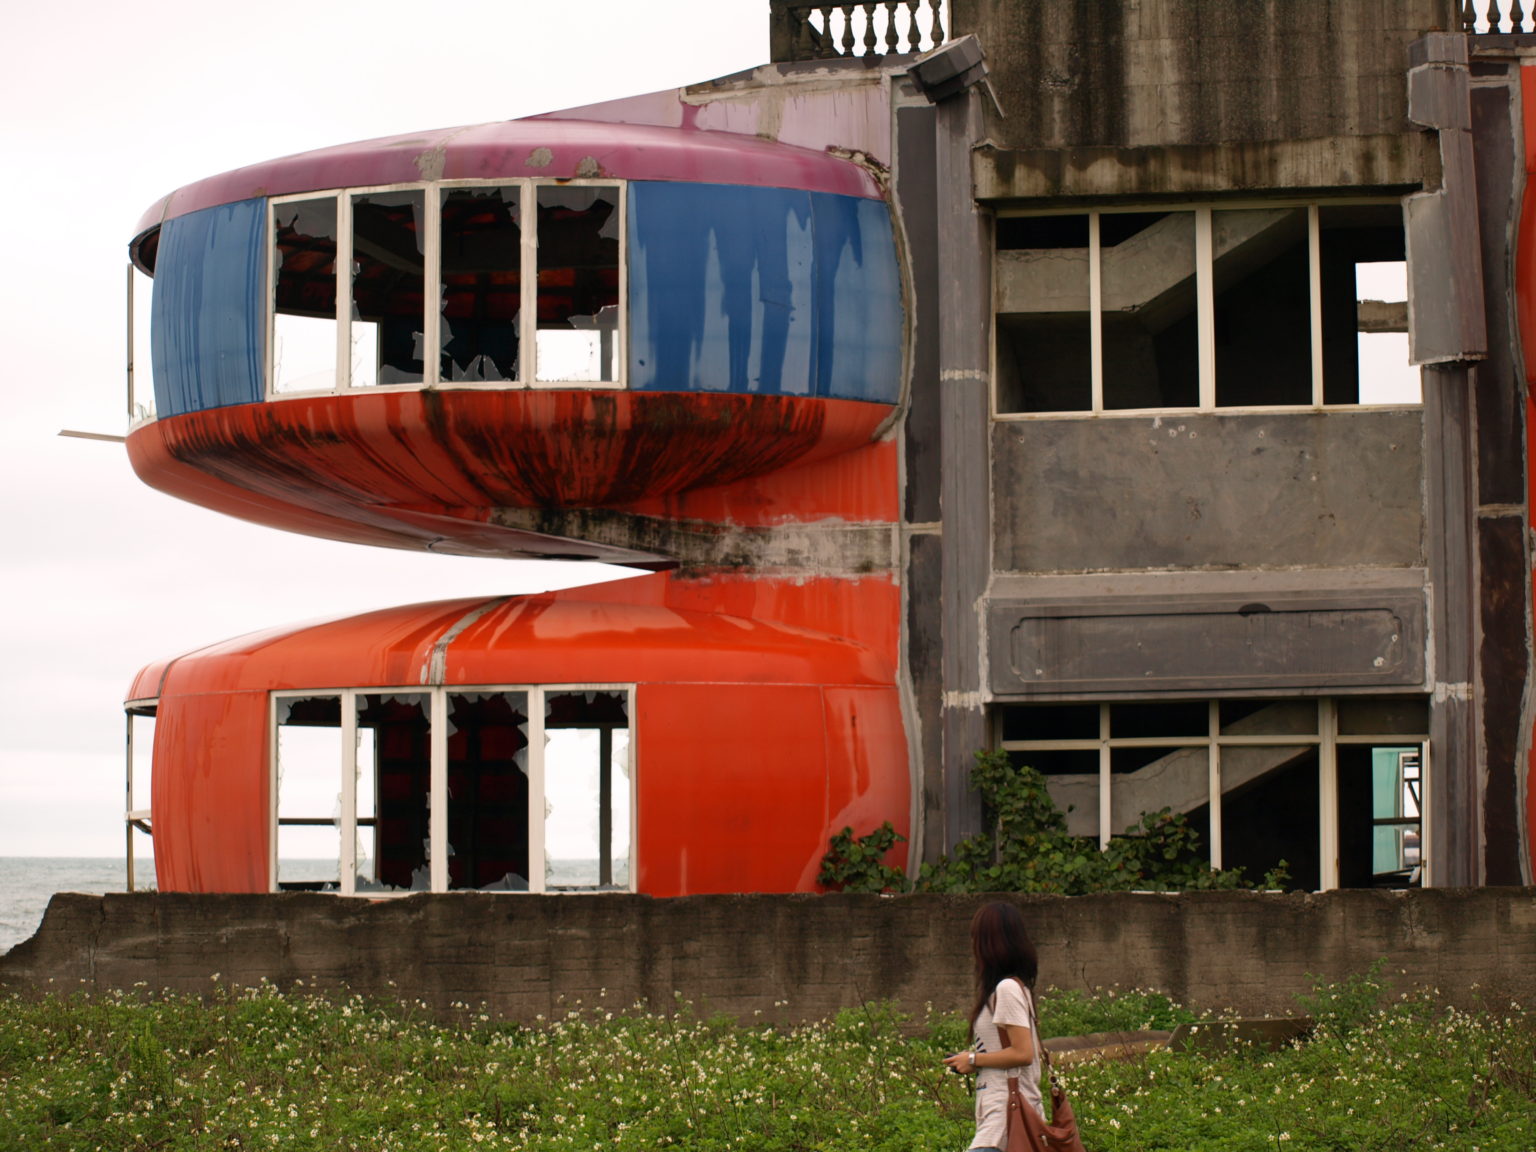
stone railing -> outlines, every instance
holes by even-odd
[[[866,0],[856,3],[817,3],[804,0],[770,0],[771,54],[774,62],[860,57],[922,52],[940,45],[945,41],[944,0]]]
[[[1519,0],[1465,0],[1461,4],[1461,24],[1463,32],[1475,34],[1525,33],[1536,32],[1536,0],[1529,0],[1525,5]]]

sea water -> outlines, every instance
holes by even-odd
[[[126,891],[126,866],[123,858],[0,857],[0,954],[31,937],[37,930],[51,895],[60,892],[97,894]],[[154,874],[152,862],[136,858],[136,889],[153,888]]]
[[[123,858],[0,857],[0,954],[32,936],[39,927],[51,895],[60,892],[95,894],[126,891],[126,866]],[[550,860],[546,883],[553,889],[590,887],[597,873],[596,860],[562,860]],[[335,862],[296,860],[291,879],[320,879],[335,875]],[[140,891],[154,888],[154,861],[136,858],[134,887]],[[628,861],[617,861],[616,875],[620,888],[627,886]]]

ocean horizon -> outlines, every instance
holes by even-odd
[[[62,892],[97,894],[127,891],[125,858],[121,856],[80,856],[38,857],[0,856],[0,955],[36,934],[52,895]],[[550,883],[582,885],[596,875],[596,861],[552,859]],[[155,890],[154,859],[135,855],[135,891]],[[313,866],[313,878],[334,877],[335,862],[295,860],[296,873],[284,873],[302,879],[307,866]]]
[[[97,894],[126,891],[126,859],[122,856],[83,856],[35,857],[0,856],[0,954],[35,935],[51,897],[58,892]],[[154,889],[153,860],[135,856],[136,890]]]

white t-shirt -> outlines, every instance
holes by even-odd
[[[1034,1046],[1036,1056],[1031,1063],[1011,1068],[980,1068],[976,1082],[976,1132],[971,1148],[1001,1148],[1005,1145],[1007,1118],[1007,1081],[1010,1075],[1018,1076],[1021,1096],[1043,1116],[1039,1078],[1040,1062],[1038,1046],[1033,1044],[1030,1025],[1031,1015],[1030,994],[1019,980],[1010,978],[1000,982],[993,997],[983,1008],[975,1023],[972,1045],[975,1052],[997,1052],[1006,1047],[998,1033],[997,1024],[1008,1027],[1015,1045]]]

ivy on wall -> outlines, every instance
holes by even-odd
[[[1065,815],[1049,796],[1044,775],[1026,765],[1012,763],[1005,752],[978,751],[970,782],[981,798],[989,825],[986,831],[957,844],[951,854],[924,865],[913,882],[902,868],[883,863],[887,851],[903,839],[889,822],[860,838],[848,826],[832,837],[818,879],[825,888],[854,892],[920,891],[946,893],[1019,892],[1076,895],[1108,891],[1178,891],[1284,887],[1287,878],[1283,864],[1254,883],[1239,869],[1213,870],[1200,851],[1200,835],[1185,815],[1166,808],[1146,814],[1102,850],[1095,839],[1069,834]]]

